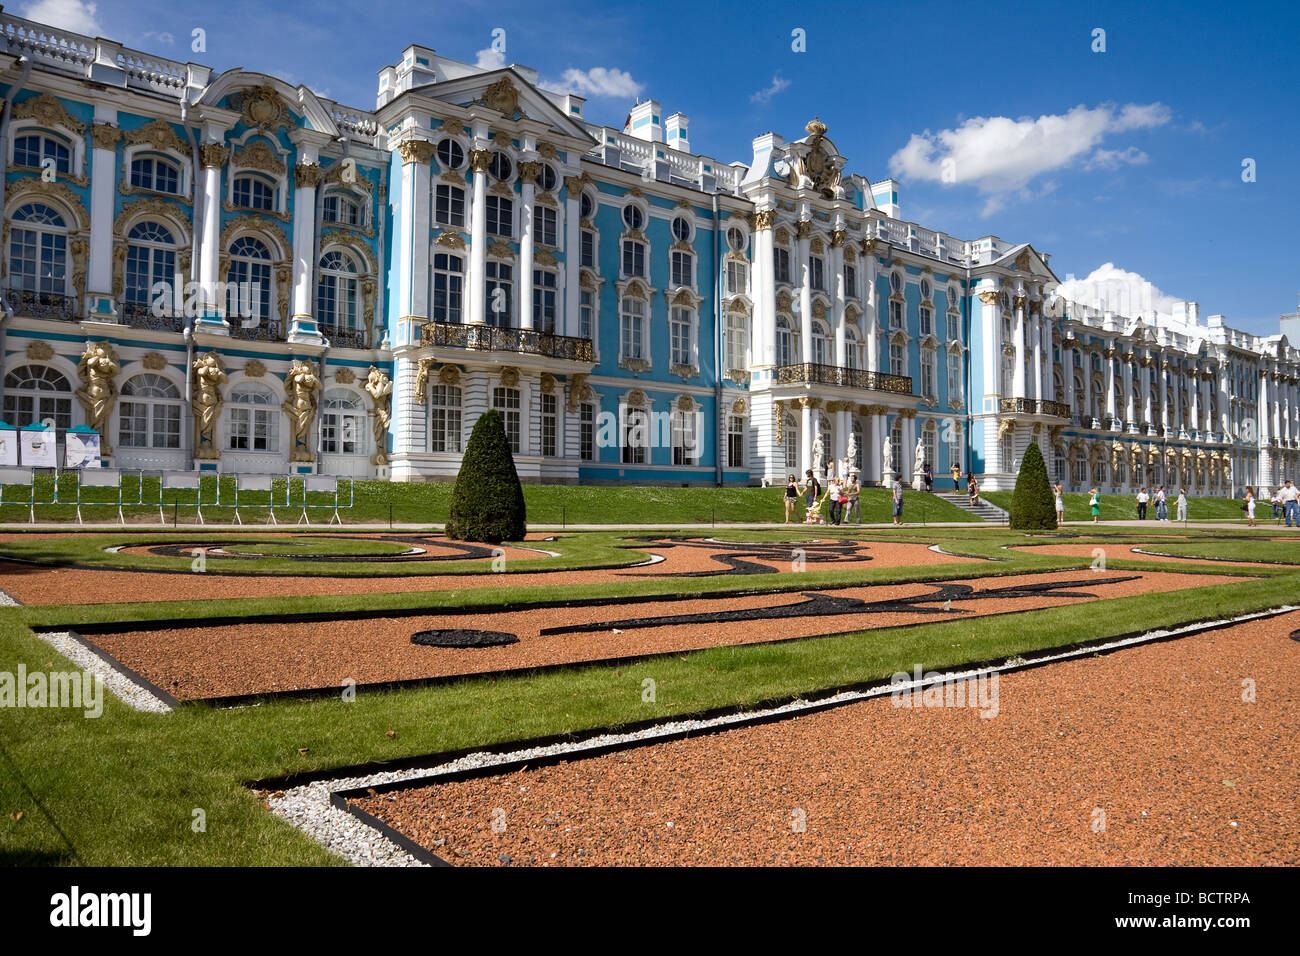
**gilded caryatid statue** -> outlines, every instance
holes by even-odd
[[[282,407],[289,419],[293,440],[290,461],[310,462],[314,460],[310,439],[317,408],[318,394],[321,387],[321,382],[312,363],[304,360],[294,360],[285,380],[287,398]]]
[[[101,454],[109,454],[112,450],[109,444],[107,430],[110,415],[118,394],[114,379],[120,371],[120,365],[109,342],[88,343],[78,366],[77,372],[81,385],[74,393],[86,412],[87,425],[101,434]]]
[[[828,147],[822,142],[828,127],[816,117],[804,127],[808,136],[805,141],[806,149],[800,153],[795,153],[790,168],[790,183],[798,188],[813,188],[827,198],[836,198],[841,184],[842,174],[831,155]]]
[[[217,353],[208,353],[195,361],[193,365],[194,386],[192,400],[192,409],[194,421],[194,432],[195,458],[209,460],[221,458],[216,439],[216,430],[222,404],[220,388],[228,379]]]
[[[371,396],[374,407],[373,434],[376,451],[370,460],[373,465],[386,465],[388,461],[386,453],[388,429],[391,417],[391,400],[393,384],[388,375],[372,365],[364,387],[365,391]]]

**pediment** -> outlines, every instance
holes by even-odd
[[[545,123],[559,135],[580,139],[594,144],[583,123],[567,115],[545,95],[511,67],[415,87],[410,93],[451,103],[461,107],[482,106],[499,113],[509,119],[527,118]]]

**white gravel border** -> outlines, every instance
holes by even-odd
[[[1103,644],[1032,658],[1010,658],[1002,664],[978,669],[935,672],[918,681],[884,685],[863,691],[846,691],[811,701],[797,700],[777,707],[746,711],[707,719],[669,720],[634,732],[603,734],[572,743],[562,743],[501,753],[476,752],[434,767],[382,772],[365,776],[331,778],[280,792],[265,798],[273,811],[352,864],[364,866],[424,866],[374,828],[329,803],[332,792],[417,780],[436,783],[438,779],[461,771],[565,754],[577,754],[607,746],[638,742],[647,743],[682,732],[746,724],[777,715],[791,715],[833,704],[841,704],[888,696],[894,693],[997,673],[1009,672],[1144,644],[1190,632],[1243,623],[1299,610],[1300,605],[1286,605],[1227,619],[1200,622],[1172,629],[1160,629]]]
[[[171,713],[172,707],[145,688],[110,666],[104,659],[73,638],[70,632],[35,632],[37,637],[47,642],[79,668],[86,672],[99,677],[103,685],[126,704],[136,710],[154,713]]]
[[[0,589],[0,607],[15,607],[22,606],[20,602],[4,591]]]

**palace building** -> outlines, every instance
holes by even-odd
[[[100,433],[103,464],[125,469],[451,480],[474,422],[489,408],[501,411],[523,481],[576,483],[773,484],[822,460],[852,463],[870,484],[893,472],[911,481],[924,460],[940,479],[956,465],[989,488],[1010,487],[1028,442],[1037,442],[1067,489],[1117,491],[1161,483],[1215,495],[1300,474],[1300,355],[1281,334],[1265,338],[1238,331],[1186,302],[1174,316],[1138,309],[1130,316],[1062,298],[1046,252],[991,236],[964,241],[904,220],[897,182],[850,172],[826,122],[815,118],[791,140],[770,131],[755,138],[749,161],[728,163],[691,151],[688,116],[637,102],[620,129],[587,119],[583,97],[540,89],[536,71],[517,65],[486,71],[412,44],[379,72],[375,109],[351,108],[264,74],[173,61],[0,13],[5,164],[0,386],[7,425],[87,426]]]

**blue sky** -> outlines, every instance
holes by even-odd
[[[813,114],[820,115],[853,171],[875,180],[892,174],[902,182],[903,217],[966,239],[991,233],[1050,253],[1057,275],[1084,277],[1106,263],[1142,275],[1169,296],[1200,301],[1202,314],[1225,313],[1232,325],[1263,334],[1276,333],[1278,313],[1295,311],[1300,283],[1295,224],[1300,205],[1300,60],[1294,53],[1300,30],[1300,6],[1263,4],[956,3],[838,4],[806,9],[787,3],[711,4],[670,0],[636,4],[500,2],[480,7],[373,0],[332,3],[170,2],[40,0],[8,6],[19,15],[98,27],[97,34],[176,59],[272,72],[351,105],[373,107],[377,68],[396,61],[406,43],[417,42],[471,63],[491,45],[493,28],[505,29],[506,60],[538,68],[546,85],[570,85],[588,95],[587,119],[618,126],[637,94],[690,115],[692,147],[724,161],[749,161],[752,136],[769,129],[795,139]],[[206,53],[190,52],[193,29],[206,30]],[[1242,162],[1255,160],[1255,182],[1242,182]],[[792,50],[796,28],[806,35],[806,53]],[[1105,52],[1093,52],[1097,28],[1105,30]]]

